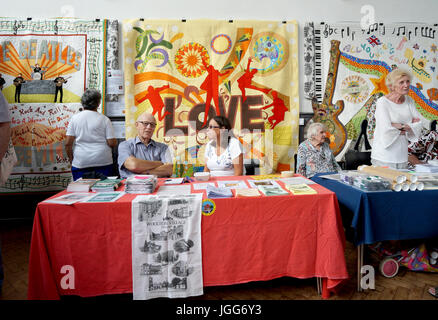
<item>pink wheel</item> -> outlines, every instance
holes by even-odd
[[[386,258],[382,260],[379,267],[380,272],[384,277],[391,278],[397,275],[399,269],[399,265],[397,261],[394,259],[390,258]]]

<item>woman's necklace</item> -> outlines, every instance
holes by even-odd
[[[223,148],[222,146],[216,146],[216,163],[219,165],[221,161],[221,159],[223,155],[226,151],[227,148]],[[218,153],[219,151],[219,155]]]

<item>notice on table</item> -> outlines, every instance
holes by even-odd
[[[202,257],[201,242],[201,216],[202,194],[184,195],[186,196],[148,195],[137,196],[132,203],[132,256],[133,300],[144,300],[161,297],[176,298],[203,295]]]

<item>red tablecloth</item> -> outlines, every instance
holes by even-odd
[[[285,276],[300,278],[323,277],[325,296],[343,280],[348,278],[344,253],[345,239],[336,196],[333,192],[315,184],[313,188],[319,192],[314,195],[299,195],[241,198],[213,199],[217,209],[211,216],[202,216],[202,253],[204,286],[228,285],[254,281],[268,280]],[[40,202],[37,207],[34,221],[30,253],[28,299],[59,299],[61,295],[76,295],[84,297],[132,292],[131,215],[131,201],[138,195],[126,194],[114,203],[77,203],[73,205],[63,205]],[[74,270],[74,282],[69,284],[70,288],[64,289],[66,277],[72,278]],[[226,180],[247,179],[248,177],[228,177],[219,179]]]

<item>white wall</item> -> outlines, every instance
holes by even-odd
[[[301,31],[305,21],[324,21],[328,22],[351,21],[360,22],[366,12],[361,13],[361,8],[367,4],[374,8],[376,22],[415,22],[438,23],[438,0],[418,0],[414,1],[402,0],[370,0],[366,1],[352,0],[222,0],[82,0],[15,0],[2,3],[0,14],[1,17],[35,18],[73,17],[86,19],[103,18],[121,20],[131,18],[160,19],[199,19],[203,18],[231,20],[297,20]],[[310,104],[302,98],[300,89],[301,112],[312,112]],[[300,46],[300,65],[302,61],[302,51]],[[302,70],[300,70],[300,78],[302,83]],[[300,43],[302,36],[302,32],[300,32]]]

